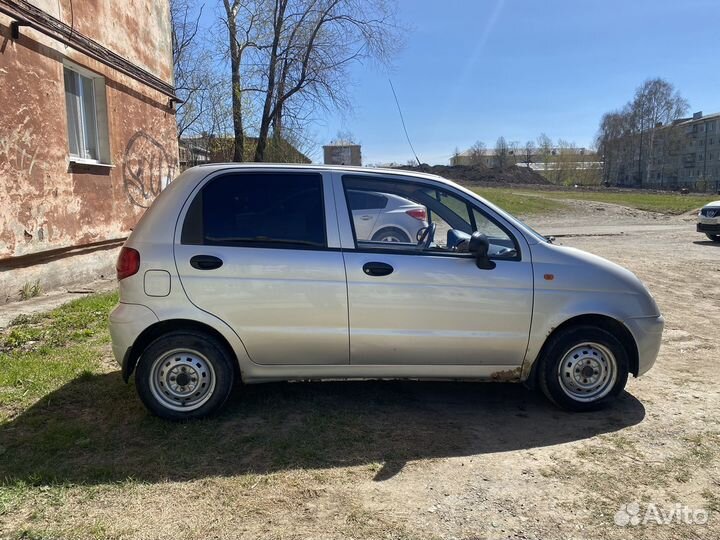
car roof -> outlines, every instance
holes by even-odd
[[[401,169],[381,168],[353,166],[329,165],[303,164],[269,163],[241,162],[243,163],[230,162],[226,163],[222,163],[202,164],[187,170],[201,170],[205,173],[219,171],[227,169],[270,170],[282,170],[328,172],[375,174],[403,176],[409,176],[448,183],[448,180],[437,175]]]

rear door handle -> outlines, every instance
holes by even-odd
[[[194,268],[201,270],[211,270],[219,268],[223,265],[223,261],[219,258],[214,256],[208,255],[195,255],[190,260],[190,265]]]
[[[363,271],[366,275],[373,276],[385,276],[390,274],[395,270],[392,266],[386,263],[380,262],[369,262],[363,265]]]

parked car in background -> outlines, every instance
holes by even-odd
[[[651,368],[658,353],[664,321],[650,293],[631,272],[606,260],[575,249],[554,245],[512,216],[471,191],[438,176],[393,170],[340,167],[224,164],[198,166],[185,171],[156,198],[121,249],[117,265],[121,301],[110,315],[112,348],[126,382],[133,373],[140,398],[152,413],[168,419],[200,418],[217,411],[227,399],[235,382],[254,383],[282,380],[396,378],[522,382],[539,387],[550,400],[564,408],[583,411],[607,404],[624,389],[629,373],[639,377]],[[405,235],[417,235],[414,241],[375,241],[378,224],[358,233],[358,214],[378,210],[375,220],[390,224],[409,223]],[[388,201],[381,209],[367,201],[382,196]]]
[[[698,214],[697,231],[706,234],[707,237],[714,242],[720,242],[720,200],[709,203],[702,208]]]
[[[347,198],[349,207],[352,212],[355,232],[359,240],[367,241],[413,243],[417,242],[417,234],[427,226],[427,212],[425,207],[402,197],[388,193],[365,191],[347,190]]]

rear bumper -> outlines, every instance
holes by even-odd
[[[626,320],[625,323],[635,339],[638,350],[638,371],[636,376],[640,376],[647,372],[654,364],[657,358],[661,344],[664,319],[661,315],[656,317],[650,317],[634,318]]]
[[[116,360],[122,369],[125,377],[126,367],[130,351],[138,336],[147,328],[159,320],[152,310],[143,305],[119,303],[110,314],[109,319],[110,322],[109,327],[112,340],[112,349]]]

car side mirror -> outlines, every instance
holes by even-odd
[[[488,270],[494,269],[496,267],[496,263],[489,258],[489,249],[490,245],[487,236],[484,234],[476,231],[472,235],[469,241],[468,247],[468,251],[475,254],[476,260],[476,265],[479,269]]]

